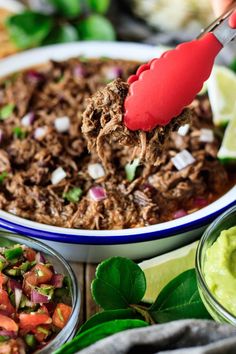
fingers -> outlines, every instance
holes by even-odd
[[[236,1],[230,0],[211,0],[212,6],[214,12],[217,17],[221,15],[221,14],[225,12],[230,5]]]

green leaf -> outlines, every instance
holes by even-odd
[[[82,194],[82,189],[78,187],[75,187],[71,189],[68,192],[64,193],[63,194],[63,198],[71,202],[75,203],[79,201]]]
[[[60,14],[64,17],[72,18],[77,16],[81,14],[81,0],[50,0],[51,3]]]
[[[68,24],[63,24],[65,25],[54,27],[54,28],[50,33],[46,39],[44,40],[43,44],[47,45],[52,44],[61,43],[65,43],[75,41],[79,40],[78,39],[78,35],[77,31],[73,26]]]
[[[129,329],[138,328],[144,327],[148,325],[146,322],[140,320],[132,319],[121,319],[107,322],[98,325],[83,332],[77,336],[72,340],[61,347],[52,354],[73,354],[80,350],[89,346],[100,340],[109,336],[116,333]]]
[[[2,184],[5,179],[8,175],[7,171],[3,171],[0,175],[0,184]]]
[[[92,283],[91,288],[93,297],[97,304],[101,306],[104,310],[121,309],[128,308],[130,304],[137,304],[144,296],[146,289],[146,281],[144,273],[139,266],[129,259],[121,257],[113,257],[104,261],[98,265],[95,276],[95,278]]]
[[[131,163],[126,164],[125,169],[126,176],[127,180],[131,182],[135,177],[136,172],[138,165],[139,167],[140,160],[139,158],[135,158]]]
[[[77,333],[77,335],[99,324],[107,322],[112,320],[123,319],[139,319],[143,320],[143,317],[137,312],[133,309],[129,308],[131,309],[126,309],[106,310],[96,314],[90,318],[82,325]]]
[[[49,16],[35,12],[25,11],[24,13],[18,14],[12,16],[7,19],[6,24],[8,30],[10,34],[11,39],[12,39],[18,48],[23,49],[40,45],[45,37],[48,35],[52,27],[53,21]]]
[[[12,132],[13,132],[15,137],[21,140],[23,140],[26,136],[26,132],[19,127],[14,127],[13,129],[12,127]]]
[[[14,110],[15,106],[15,104],[8,104],[4,106],[0,109],[0,120],[5,120],[11,116]]]
[[[87,0],[89,6],[91,10],[95,11],[96,12],[101,14],[105,14],[107,11],[110,5],[110,0]]]
[[[234,71],[236,74],[236,57],[231,63],[229,67],[230,67],[230,69]]]
[[[204,306],[200,297],[198,289],[195,269],[191,269],[182,273],[167,284],[160,293],[153,305],[150,307],[149,312],[152,318],[158,323],[162,323],[175,320],[192,318],[207,319],[211,318],[209,314]]]
[[[110,40],[110,41],[115,39],[115,32],[111,23],[104,17],[98,14],[93,14],[88,17],[80,22],[77,26],[79,33],[80,38],[84,40]]]

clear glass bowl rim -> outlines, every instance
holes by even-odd
[[[198,285],[204,296],[208,300],[215,311],[217,313],[221,316],[228,322],[232,324],[236,325],[236,316],[233,315],[219,303],[217,299],[213,296],[206,283],[202,268],[202,262],[201,262],[203,250],[204,245],[208,238],[210,237],[211,233],[220,222],[226,217],[236,212],[236,204],[226,211],[213,221],[205,231],[199,242],[196,253],[195,265],[197,276]]]

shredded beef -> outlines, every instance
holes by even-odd
[[[175,118],[165,127],[160,126],[147,133],[143,131],[131,131],[123,124],[124,102],[128,93],[129,85],[120,79],[116,79],[105,87],[97,92],[90,98],[86,109],[83,115],[82,131],[87,140],[88,148],[91,152],[96,151],[99,157],[106,167],[112,154],[113,146],[118,143],[122,147],[127,146],[132,149],[131,158],[138,155],[141,162],[147,162],[153,165],[158,165],[161,161],[161,153],[169,139],[170,132],[176,130],[189,120],[191,113],[189,109],[185,109],[181,115]]]
[[[202,206],[196,205],[196,198],[202,198],[206,203],[210,203],[228,190],[236,178],[229,180],[227,169],[217,159],[217,152],[221,141],[220,134],[214,134],[214,141],[210,143],[200,141],[201,128],[214,129],[208,96],[197,97],[184,116],[177,117],[169,127],[158,129],[146,134],[128,131],[122,124],[123,102],[127,94],[128,86],[125,82],[128,76],[136,71],[139,63],[119,60],[74,58],[63,62],[51,62],[40,67],[15,74],[0,82],[0,109],[9,104],[14,104],[14,111],[8,118],[0,121],[0,208],[16,215],[42,223],[71,228],[96,229],[122,229],[150,225],[173,219],[176,211],[183,208],[189,214]],[[194,163],[179,171],[173,164],[171,158],[185,148],[196,158]],[[100,163],[101,156],[106,164],[105,175],[94,180],[88,172],[88,165]],[[141,155],[143,161],[136,169],[132,181],[127,179],[125,167],[132,159]],[[55,129],[55,118],[66,116],[70,119],[69,130],[61,133]],[[99,201],[93,200],[89,192],[93,186],[102,186],[106,192],[106,198]],[[67,176],[56,184],[52,184],[52,173],[59,167],[63,168]],[[83,194],[78,201],[69,200],[64,196],[74,188],[80,188]],[[190,129],[184,137],[177,132],[178,126],[184,123],[190,112]],[[22,124],[22,117],[29,112],[34,112],[34,119],[28,127]],[[35,137],[36,129],[46,127],[46,134],[40,138]],[[115,78],[118,71],[122,80],[116,80],[106,87],[107,83]],[[22,134],[18,135],[14,132],[17,127]],[[83,111],[84,112],[83,131],[81,131]],[[107,100],[111,107],[106,110]],[[165,150],[161,153],[164,142]],[[87,151],[87,141],[90,152]]]

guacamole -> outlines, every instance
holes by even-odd
[[[236,225],[227,230],[223,230],[218,238],[206,252],[206,257],[204,267],[204,271],[206,282],[211,292],[218,301],[232,314],[236,316]]]

